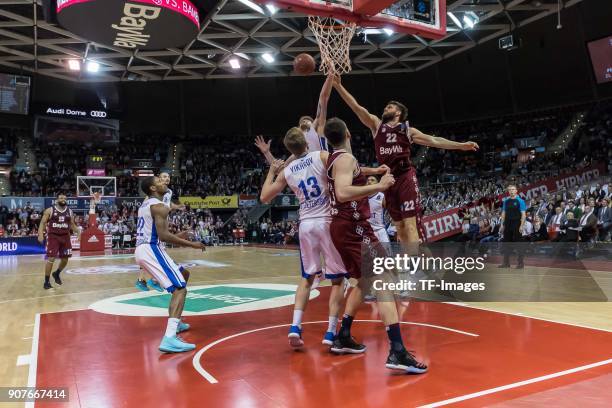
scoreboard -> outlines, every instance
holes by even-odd
[[[106,176],[105,169],[105,157],[102,155],[88,155],[86,160],[87,176]]]

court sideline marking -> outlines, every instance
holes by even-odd
[[[35,387],[36,385],[37,364],[38,358],[39,339],[40,329],[40,313],[36,313],[35,318],[33,334],[32,347],[30,357],[30,362],[28,374],[28,378],[27,387]],[[30,401],[25,403],[25,408],[34,408],[34,402]]]
[[[236,337],[261,331],[278,328],[291,326],[291,324],[282,324],[280,325],[270,326],[237,333],[217,340],[207,345],[198,351],[194,356],[192,360],[193,365],[196,371],[212,384],[218,383],[217,379],[205,370],[203,368],[200,362],[201,357],[203,353],[220,343]],[[458,333],[473,337],[478,337],[480,335],[442,326],[415,322],[399,322],[402,324],[415,325],[440,329]],[[381,320],[354,320],[354,322],[373,323],[381,323]],[[304,322],[301,324],[319,324],[328,323],[328,321],[314,321],[310,322]]]

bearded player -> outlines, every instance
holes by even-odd
[[[183,341],[177,334],[189,329],[189,325],[180,321],[187,293],[187,281],[190,274],[188,270],[179,267],[168,255],[162,243],[170,243],[175,245],[204,250],[204,245],[200,241],[192,242],[184,239],[184,234],[171,234],[168,230],[168,219],[169,208],[162,200],[168,189],[166,184],[158,177],[146,177],[141,184],[142,191],[149,197],[142,204],[138,211],[137,242],[135,253],[136,263],[154,277],[163,288],[171,294],[169,309],[169,317],[165,333],[159,346],[160,351],[168,353],[175,353],[193,350],[195,345]]]
[[[157,281],[154,279],[141,268],[139,275],[135,284],[136,288],[143,291],[148,291],[150,287],[154,289],[159,292],[163,292],[163,290]],[[172,190],[168,188],[167,192],[163,195],[163,203],[171,210],[179,209],[182,210],[186,207],[183,205],[176,204],[172,201],[173,197],[173,193]],[[160,180],[167,186],[169,186],[171,178],[168,172],[161,172],[159,176]],[[145,197],[146,200],[149,197]]]
[[[341,84],[340,77],[336,76],[333,85],[342,98],[358,117],[363,124],[369,128],[374,139],[377,161],[390,167],[397,182],[385,193],[386,208],[397,227],[397,234],[400,241],[407,243],[418,243],[420,238],[426,240],[420,221],[421,208],[420,195],[416,175],[416,170],[410,159],[413,144],[450,150],[476,151],[480,147],[474,142],[467,142],[461,143],[425,134],[415,128],[409,126],[407,119],[407,108],[402,103],[395,101],[389,101],[384,109],[381,119],[373,115],[360,105],[350,93]]]
[[[66,194],[59,193],[57,197],[55,204],[51,207],[45,210],[39,225],[38,234],[38,241],[42,244],[44,240],[44,234],[47,233],[44,289],[51,289],[50,276],[52,275],[56,284],[62,285],[60,274],[66,266],[68,261],[72,254],[72,249],[70,237],[70,230],[77,235],[77,240],[80,240],[80,232],[74,221],[74,216],[71,209],[67,208]],[[60,262],[56,271],[51,273],[56,258],[60,258]]]
[[[328,145],[323,133],[324,128],[327,118],[327,107],[332,88],[333,81],[333,77],[328,76],[321,90],[318,103],[316,116],[314,120],[309,116],[302,116],[298,122],[298,126],[304,134],[308,147],[308,152],[324,151],[328,151]],[[255,144],[271,166],[275,159],[270,151],[271,138],[267,143],[262,136],[257,136],[255,140]],[[293,158],[293,156],[286,161],[287,165]]]
[[[389,171],[375,184],[367,184],[366,178],[351,151],[350,134],[344,122],[337,118],[331,118],[325,126],[325,136],[334,150],[327,162],[327,170],[332,209],[332,220],[330,231],[334,244],[340,254],[350,276],[359,281],[348,297],[340,330],[330,350],[334,353],[363,353],[366,349],[365,345],[357,343],[351,335],[351,326],[358,308],[362,302],[366,279],[361,276],[362,262],[367,266],[374,258],[388,255],[376,236],[369,221],[370,215],[368,197],[376,193],[388,191],[395,183],[394,177]],[[390,349],[386,364],[386,368],[421,374],[427,371],[427,366],[417,361],[414,355],[407,351],[402,340],[397,307],[395,301],[378,301],[378,309],[382,320],[385,325],[390,345]],[[366,246],[366,254],[362,253],[362,245]]]

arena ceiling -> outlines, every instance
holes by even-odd
[[[195,2],[204,8],[200,32],[192,42],[183,48],[171,48],[158,51],[131,51],[111,46],[90,42],[42,19],[41,0],[0,0],[0,65],[25,73],[32,72],[67,80],[83,82],[109,82],[135,80],[177,80],[227,78],[291,76],[293,58],[304,51],[318,58],[318,47],[308,27],[306,15],[282,10],[272,14],[264,7],[265,14],[258,13],[237,0],[208,0]],[[417,36],[397,33],[356,34],[351,44],[352,74],[385,73],[405,73],[417,71],[488,41],[495,40],[515,27],[521,27],[558,12],[559,4],[561,9],[573,6],[583,0],[448,0],[448,10],[461,18],[462,13],[475,12],[481,20],[472,29],[460,28],[448,17],[447,36],[439,40],[427,40]],[[101,65],[98,73],[77,72],[69,70],[67,61],[76,58],[96,61]],[[237,70],[230,67],[229,60],[232,56],[239,56],[241,68]],[[261,57],[264,52],[275,56],[275,62],[266,63]]]

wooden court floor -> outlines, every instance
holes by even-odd
[[[2,321],[0,343],[0,386],[66,386],[71,391],[69,404],[36,403],[37,407],[65,406],[84,407],[154,406],[199,407],[304,407],[330,403],[334,406],[527,406],[608,406],[612,393],[612,303],[481,303],[466,305],[414,302],[406,305],[402,318],[404,334],[409,346],[432,365],[429,373],[422,376],[398,375],[384,369],[386,336],[373,304],[361,307],[354,334],[370,348],[365,356],[330,356],[319,341],[325,328],[328,288],[324,285],[314,292],[305,317],[305,351],[297,353],[287,348],[286,331],[291,318],[293,286],[299,282],[299,259],[296,251],[281,248],[215,247],[204,253],[190,249],[170,250],[172,257],[192,270],[191,291],[184,318],[193,328],[183,337],[197,345],[196,352],[163,357],[156,349],[165,325],[165,296],[156,292],[138,292],[133,285],[137,272],[130,254],[72,258],[63,276],[65,284],[47,292],[42,289],[43,256],[0,257],[0,314]],[[24,404],[0,403],[8,408]]]

